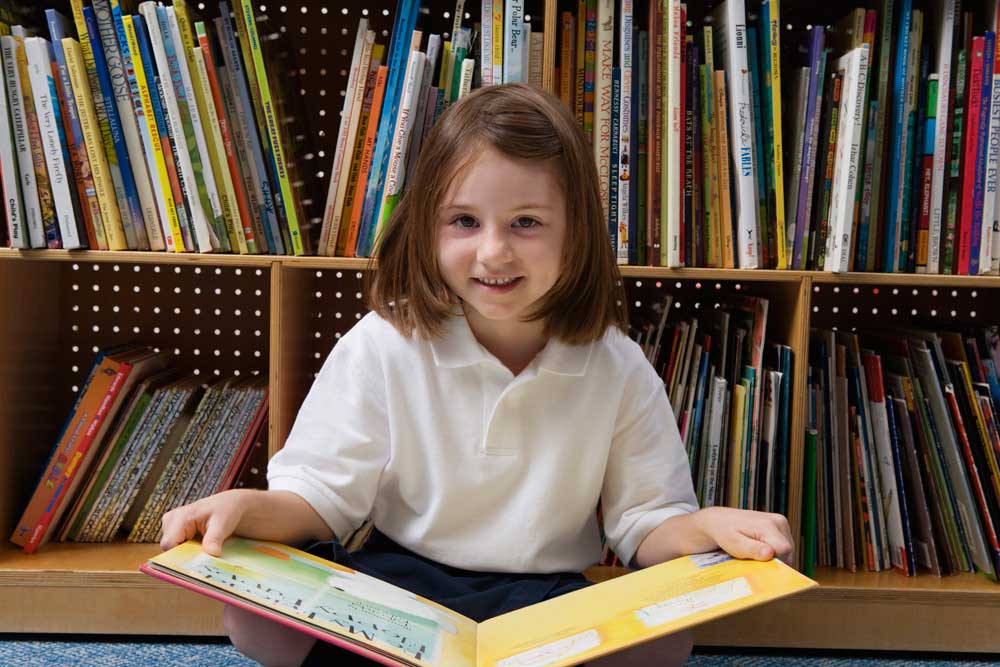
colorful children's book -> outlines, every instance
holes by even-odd
[[[206,554],[198,541],[189,541],[156,556],[140,567],[143,572],[261,615],[391,667],[559,667],[577,664],[814,587],[818,584],[778,560],[763,562],[738,560],[719,552],[687,556],[628,574],[479,623],[406,590],[282,544],[233,537],[225,542],[220,558]]]

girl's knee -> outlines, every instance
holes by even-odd
[[[228,605],[223,609],[223,624],[233,646],[241,653],[267,667],[299,667],[315,643],[313,638],[275,622],[236,607]]]

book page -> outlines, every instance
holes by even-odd
[[[281,544],[240,538],[231,538],[224,543],[222,557],[217,558],[204,553],[199,542],[189,541],[151,559],[151,563],[203,584],[249,600],[316,628],[371,645],[410,664],[432,667],[459,667],[474,664],[477,627],[474,621],[400,588],[340,565]]]
[[[681,558],[620,577],[480,623],[478,667],[557,667],[573,665],[661,636],[725,616],[732,613],[817,586],[815,582],[777,560],[765,562],[737,560],[719,551]]]

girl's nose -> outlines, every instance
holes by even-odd
[[[480,243],[477,254],[480,262],[487,266],[501,265],[510,261],[513,256],[509,232],[501,225],[487,224]]]

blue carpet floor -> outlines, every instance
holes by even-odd
[[[174,667],[252,667],[256,664],[241,655],[227,643],[203,640],[174,642],[157,639],[108,637],[81,641],[57,641],[50,637],[0,635],[0,667]],[[984,656],[924,654],[889,655],[885,654],[863,654],[856,652],[785,652],[755,651],[751,652],[711,649],[697,649],[689,662],[689,667],[984,667],[988,665],[1000,665],[1000,656]]]

